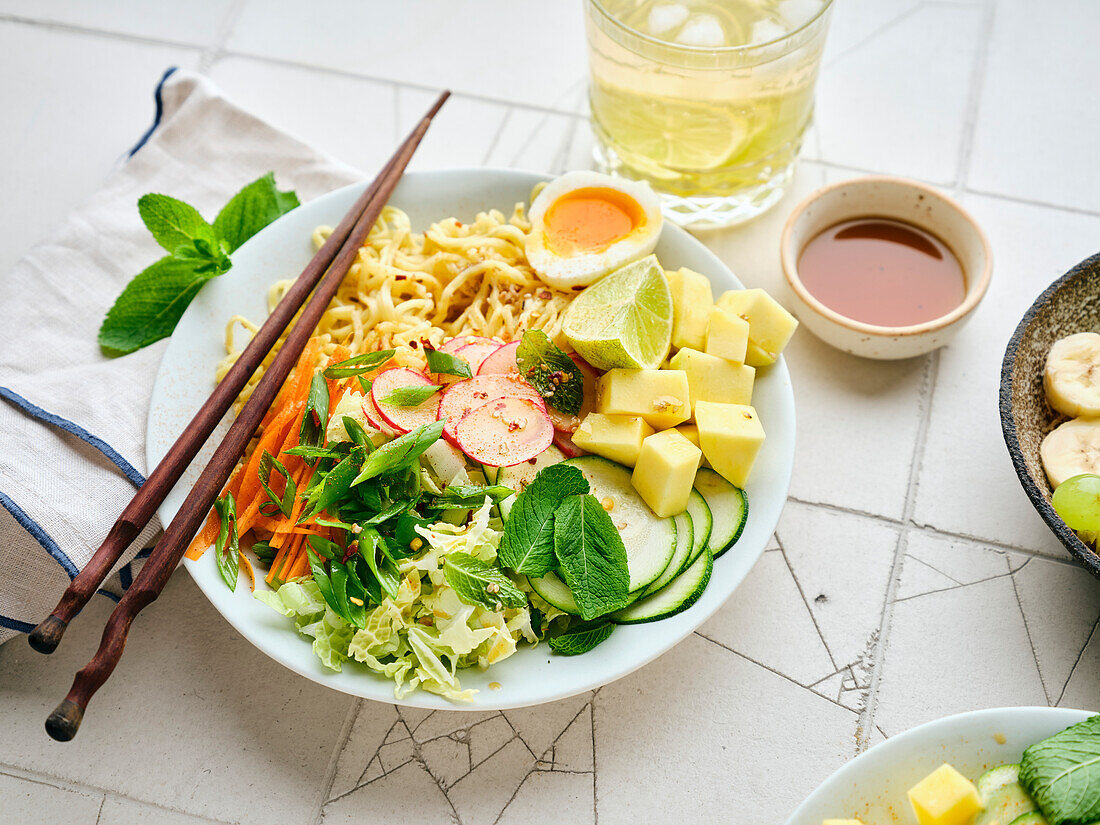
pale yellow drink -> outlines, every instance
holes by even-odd
[[[780,199],[793,171],[803,134],[812,116],[814,91],[833,0],[587,0],[587,25],[591,72],[590,99],[598,160],[606,171],[650,182],[664,197],[666,214],[682,225],[701,227],[738,223],[760,214]]]

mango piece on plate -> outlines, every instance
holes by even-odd
[[[701,450],[675,429],[668,429],[650,436],[644,440],[632,478],[633,487],[658,517],[668,517],[682,512],[686,509],[701,456]]]
[[[745,362],[749,340],[750,325],[746,320],[716,305],[710,312],[705,348],[706,353],[741,364]]]
[[[745,363],[756,368],[773,364],[789,341],[798,325],[798,320],[762,289],[729,290],[718,297],[717,306],[747,321],[750,327]]]
[[[920,825],[968,825],[976,814],[983,809],[980,797],[974,785],[952,766],[946,763],[930,774],[908,791],[908,797]]]
[[[695,419],[698,430],[702,452],[713,469],[737,487],[744,488],[760,448],[764,442],[765,434],[755,409],[747,405],[725,404],[701,401],[695,405]]]
[[[695,424],[679,424],[675,429],[697,447],[700,447],[698,428]],[[705,458],[700,453],[699,466],[710,466]]]
[[[683,370],[687,375],[692,407],[699,401],[746,405],[751,403],[755,372],[754,368],[690,348],[683,348],[670,361],[671,368]]]
[[[647,370],[611,369],[600,378],[597,385],[597,412],[605,414],[640,416],[656,430],[667,429],[685,421],[691,416],[691,404],[687,374],[681,370]]]
[[[706,276],[686,268],[682,268],[674,272],[666,272],[673,303],[673,317],[672,346],[676,348],[689,347],[700,349],[704,348],[709,313],[713,305],[713,299],[710,281]]]
[[[573,442],[582,449],[627,466],[635,466],[641,449],[643,440],[654,433],[654,429],[639,416],[613,415],[590,413],[582,421],[572,436]]]

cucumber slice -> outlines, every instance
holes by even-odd
[[[1009,822],[1009,825],[1049,825],[1049,823],[1041,813],[1037,811],[1033,811],[1022,814]]]
[[[590,485],[592,495],[602,503],[610,502],[611,508],[609,514],[620,534],[626,550],[630,580],[629,589],[632,593],[654,582],[668,566],[676,550],[676,528],[672,518],[658,518],[634,490],[631,481],[631,469],[595,455],[584,455],[564,462],[581,470]]]
[[[523,462],[517,465],[498,468],[494,483],[510,487],[518,493],[525,489],[542,469],[553,464],[561,463],[567,457],[556,447],[551,445],[532,460]]]
[[[687,569],[702,553],[708,544],[712,528],[712,517],[709,507],[701,494],[693,488],[690,495],[686,512],[690,516],[693,529],[693,544],[690,556],[683,563],[680,572]]]
[[[501,468],[488,465],[480,465],[485,478],[488,484],[492,485],[497,483],[497,478]]]
[[[634,604],[612,615],[611,620],[618,624],[630,624],[651,622],[670,617],[691,607],[703,593],[709,581],[713,567],[713,557],[708,547],[699,559],[662,589],[644,597]]]
[[[558,609],[573,615],[580,615],[580,610],[567,586],[556,573],[550,572],[545,576],[538,578],[529,578],[528,580],[533,590],[544,600]]]
[[[1019,764],[1006,764],[991,769],[981,776],[976,784],[984,809],[975,819],[973,825],[1006,825],[1006,823],[1017,822],[1021,825],[1041,825],[1045,820],[1033,823],[1025,822],[1022,817],[1031,815],[1039,809],[1037,805],[1018,782]]]
[[[700,468],[696,475],[694,486],[705,500],[712,516],[712,531],[707,545],[716,559],[736,543],[743,531],[747,520],[748,508],[748,501],[745,493],[710,468]]]
[[[694,545],[693,538],[693,524],[690,516],[686,511],[672,517],[676,531],[676,545],[674,553],[664,572],[651,584],[646,588],[645,593],[654,593],[681,573],[691,556]]]

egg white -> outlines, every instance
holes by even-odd
[[[532,225],[526,239],[525,248],[528,261],[541,280],[550,286],[564,290],[587,287],[612,271],[652,253],[658,241],[663,221],[658,197],[647,184],[613,177],[590,171],[574,171],[563,175],[548,184],[533,201],[528,215]],[[621,193],[637,203],[645,216],[645,223],[626,237],[611,244],[601,252],[584,252],[563,256],[552,250],[547,241],[544,219],[549,208],[565,195],[575,191],[590,188],[610,189]]]

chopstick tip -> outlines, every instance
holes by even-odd
[[[444,90],[439,96],[432,107],[425,116],[425,119],[430,120],[437,114],[443,105],[449,98],[452,94],[450,90]]]

